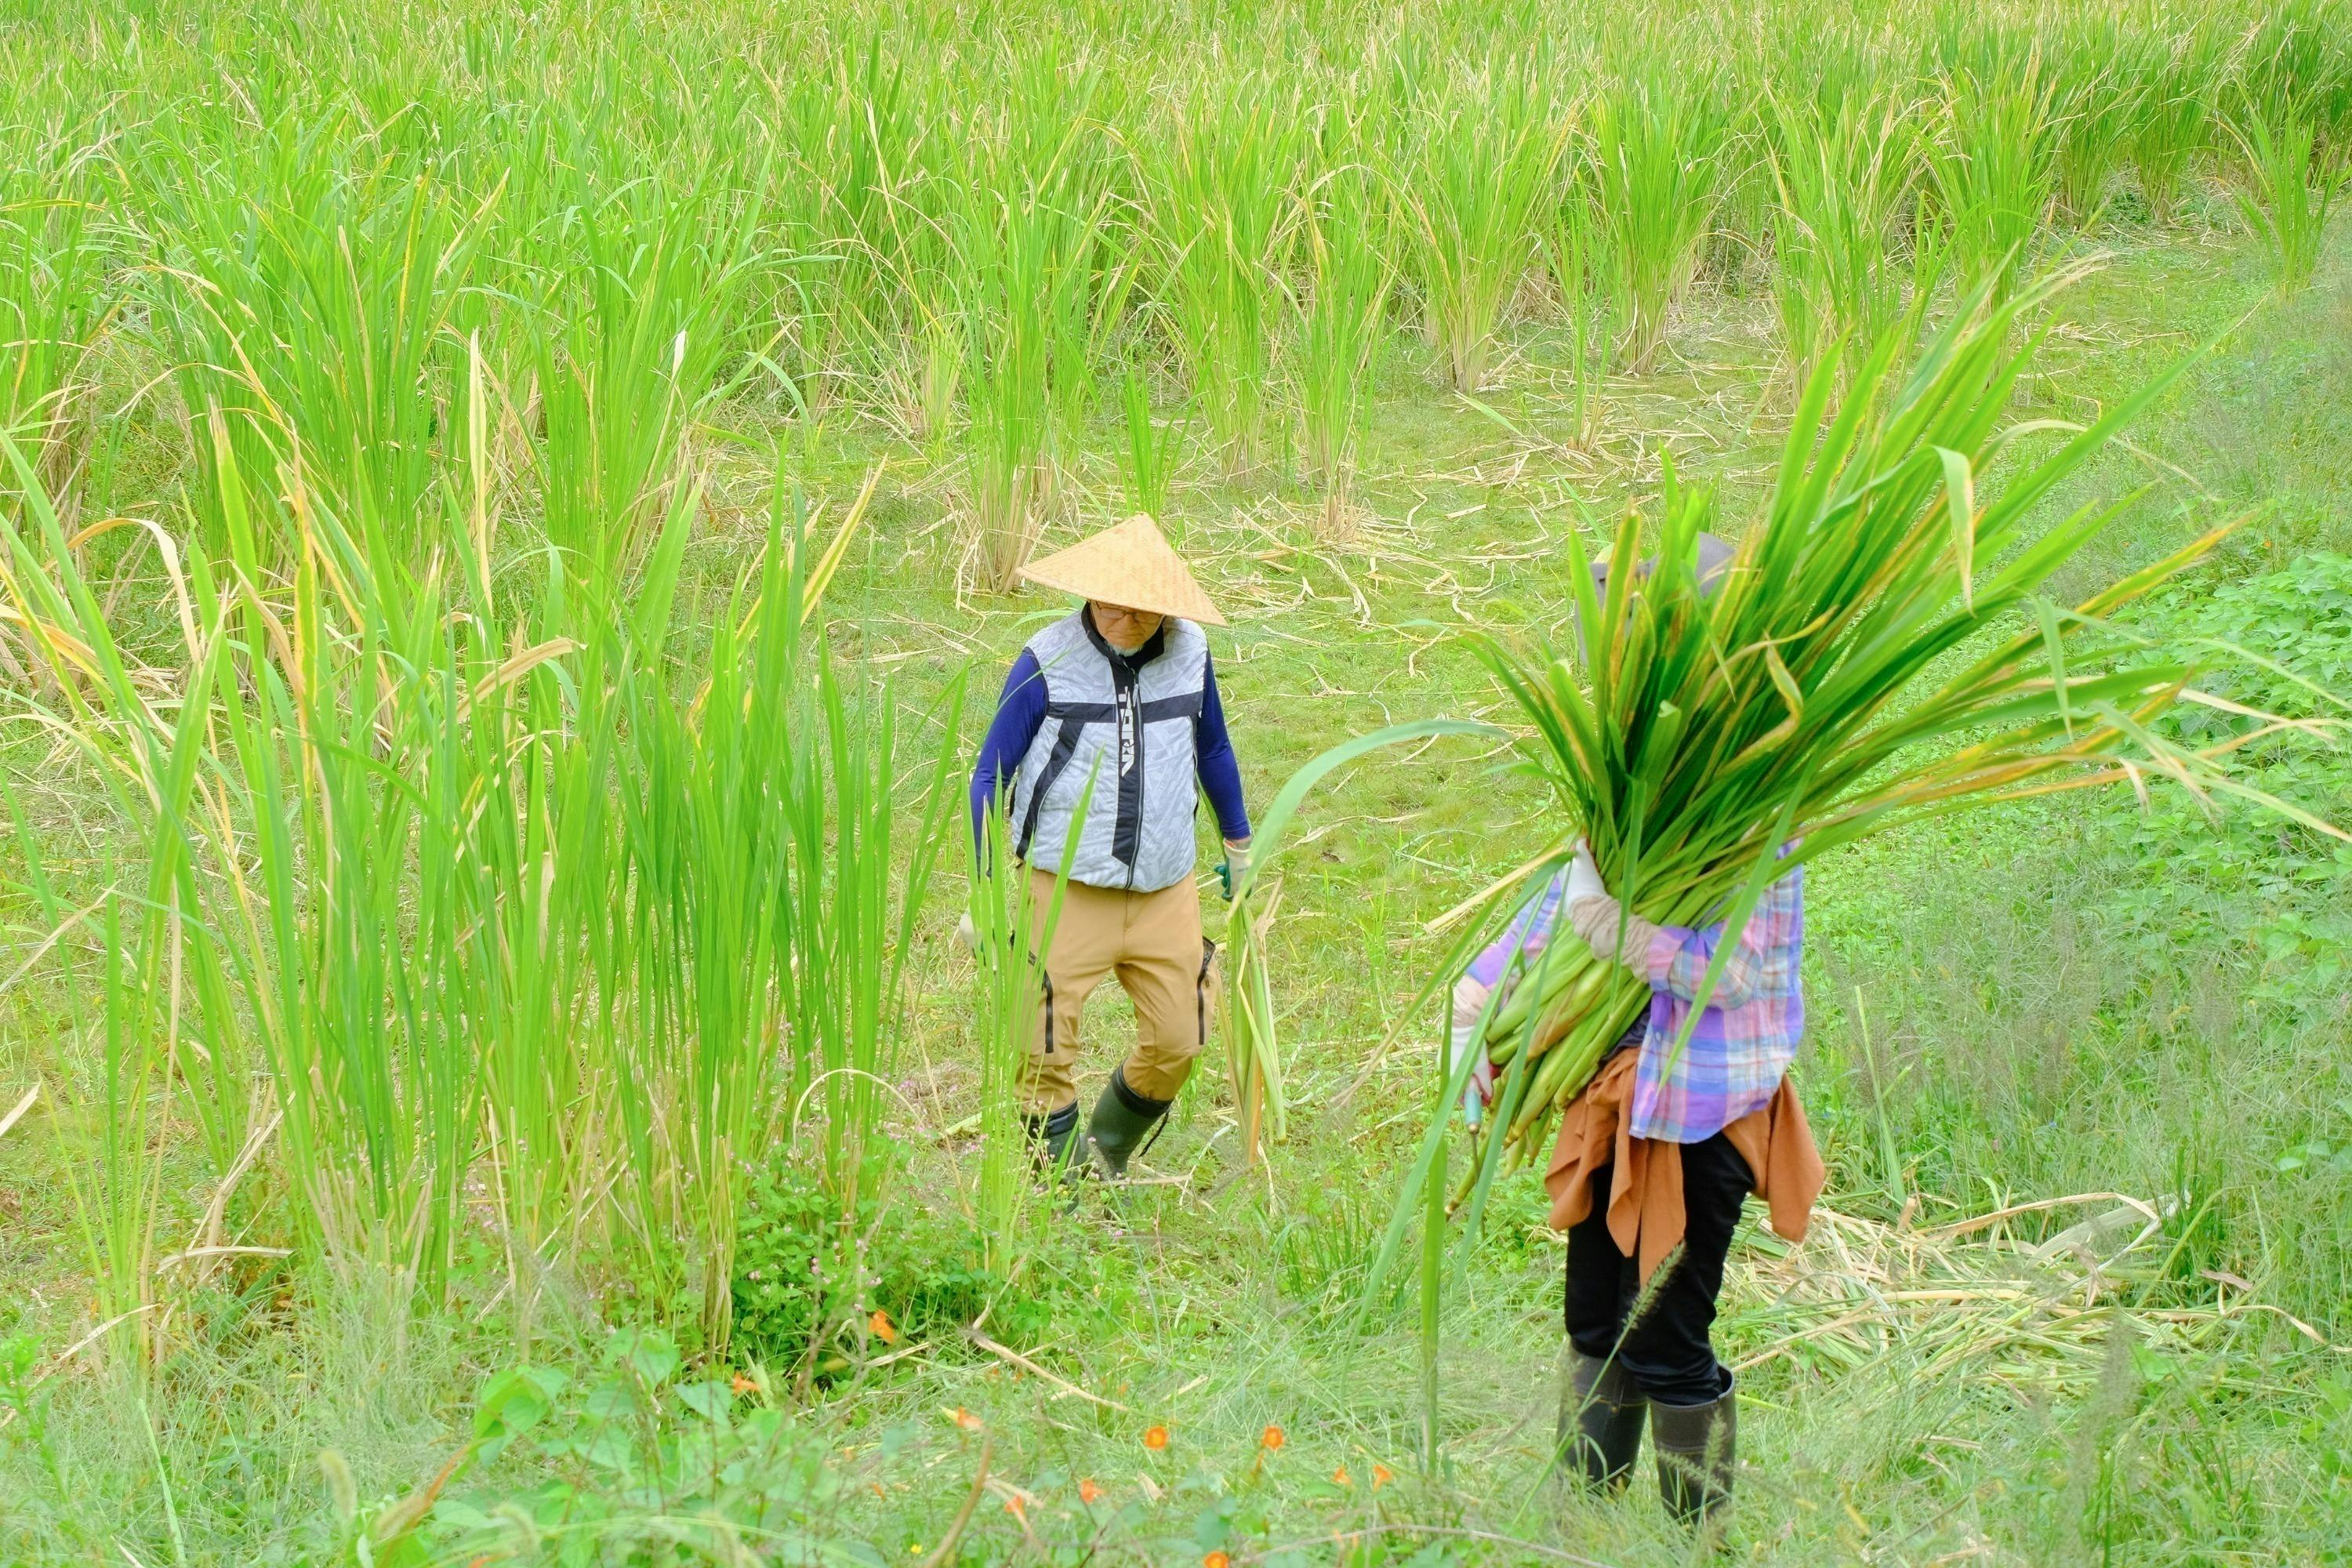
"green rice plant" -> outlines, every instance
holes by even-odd
[[[2203,26],[2174,37],[2137,34],[2126,47],[2126,57],[2139,81],[2137,98],[2138,115],[2128,138],[2130,153],[2152,221],[2169,223],[2177,213],[2183,179],[2193,161],[2206,151],[2210,142],[2210,100],[2223,72],[2227,44],[2217,26]]]
[[[770,301],[781,326],[779,381],[795,415],[805,419],[824,410],[835,388],[875,384],[909,437],[945,458],[970,354],[960,303],[951,223],[961,155],[942,126],[953,111],[937,79],[889,53],[878,30],[824,76],[781,76],[767,86],[794,176],[777,181],[778,251],[793,258],[754,281],[754,299]]]
[[[1119,453],[1134,509],[1158,520],[1165,518],[1185,423],[1184,418],[1157,419],[1153,414],[1150,379],[1141,366],[1131,363],[1124,368],[1120,387],[1120,405],[1126,439]]]
[[[761,81],[761,121],[772,116],[792,175],[772,183],[782,250],[802,259],[753,285],[780,324],[781,376],[797,410],[814,414],[868,364],[884,381],[905,380],[899,390],[921,422],[919,438],[946,427],[936,373],[956,361],[938,355],[939,333],[917,331],[943,314],[908,289],[909,278],[945,264],[945,237],[930,206],[939,152],[931,143],[933,105],[904,57],[893,57],[878,31],[815,69],[775,75]],[[894,343],[919,350],[911,365],[898,361]]]
[[[94,167],[100,151],[32,127],[13,126],[0,137],[0,426],[12,430],[54,487],[62,487],[76,406],[86,389],[84,360],[119,306],[107,277],[108,254],[98,219],[104,207]]]
[[[137,155],[132,215],[160,259],[158,308],[184,405],[197,416],[216,405],[226,414],[229,448],[248,476],[293,459],[355,532],[413,550],[454,453],[448,422],[465,355],[458,324],[498,194],[464,191],[446,157],[400,144],[391,126],[365,123],[349,112],[287,112],[252,134],[190,110],[174,116]],[[268,549],[289,548],[298,528],[263,491],[262,541]],[[197,438],[194,454],[207,488],[217,490],[213,442]]]
[[[2274,127],[2262,111],[2249,106],[2229,126],[2242,151],[2244,186],[2234,192],[2241,213],[2270,257],[2277,292],[2289,295],[2307,285],[2315,271],[2335,204],[2352,174],[2352,149],[2330,149],[2321,142],[2312,120],[2290,110]]]
[[[841,1226],[849,1228],[893,1165],[876,1131],[896,1061],[902,969],[950,811],[945,740],[923,775],[900,777],[893,694],[855,704],[814,637],[807,609],[864,513],[864,497],[824,561],[812,563],[803,509],[780,495],[771,515],[769,547],[713,633],[703,689],[683,708],[658,679],[659,620],[635,628],[649,646],[615,670],[614,731],[634,753],[616,779],[626,874],[609,941],[622,961],[621,993],[653,1009],[625,1032],[614,1064],[630,1172],[620,1201],[638,1205],[637,1235],[673,1239],[645,1249],[637,1277],[700,1287],[700,1327],[716,1342],[725,1338],[739,1192],[745,1166],[777,1141],[790,1143],[819,1175]],[[961,685],[950,687],[943,716],[954,734]],[[658,597],[676,562],[666,552],[651,585]]]
[[[446,512],[444,547],[420,568],[362,544],[297,476],[307,568],[281,582],[263,556],[223,416],[216,415],[213,532],[230,545],[219,565],[197,549],[174,574],[187,640],[183,669],[131,671],[57,521],[20,458],[29,515],[8,521],[6,588],[72,707],[49,718],[123,779],[126,814],[149,825],[151,910],[143,941],[110,949],[180,979],[188,1081],[200,1116],[226,1114],[225,1066],[266,1070],[283,1114],[281,1157],[302,1249],[347,1290],[365,1285],[397,1305],[440,1291],[477,1184],[495,1198],[520,1298],[539,1289],[553,1255],[624,1268],[657,1313],[724,1344],[737,1193],[746,1164],[780,1138],[801,1143],[847,1216],[891,1167],[875,1134],[902,1006],[901,966],[949,810],[951,721],[926,773],[898,765],[891,694],[858,700],[839,684],[808,626],[873,493],[871,481],[823,556],[780,490],[767,544],[705,653],[700,686],[679,701],[668,646],[679,564],[698,493],[678,488],[629,582],[571,584],[556,550],[540,595],[492,593],[472,507]],[[160,1001],[180,993],[151,983],[123,994]]]
[[[1326,532],[1338,529],[1346,504],[1355,446],[1379,356],[1388,339],[1388,303],[1394,281],[1389,245],[1368,170],[1335,170],[1312,193],[1307,231],[1307,289],[1297,343],[1297,369],[1307,466],[1323,493]]]
[[[1297,224],[1297,184],[1307,125],[1297,96],[1257,78],[1203,83],[1173,110],[1162,154],[1147,160],[1146,199],[1150,224],[1160,252],[1158,289],[1210,433],[1219,444],[1228,473],[1244,472],[1256,466],[1284,271]]]
[[[2352,47],[2347,47],[2344,14],[2331,0],[2280,0],[2261,8],[2234,51],[2234,96],[2277,125],[2296,118],[2311,121],[2321,144],[2336,148],[2352,138]]]
[[[1774,100],[1772,162],[1780,199],[1773,215],[1775,299],[1780,320],[1783,351],[1801,387],[1831,344],[1846,347],[1845,371],[1850,373],[1864,356],[1853,345],[1880,342],[1904,310],[1904,272],[1895,254],[1896,224],[1911,196],[1913,125],[1893,101],[1843,102],[1833,109]]]
[[[1047,193],[1033,189],[1015,195],[978,192],[959,234],[966,291],[966,332],[971,356],[962,377],[968,398],[967,442],[974,516],[971,552],[974,581],[992,593],[1012,593],[1043,529],[1055,488],[1055,434],[1049,399],[1053,328],[1084,287],[1081,268],[1055,242],[1067,237],[1074,216],[1051,208]],[[1098,214],[1074,220],[1090,232]]]
[[[1983,287],[1900,380],[1890,370],[1906,345],[1899,333],[1882,341],[1832,416],[1834,369],[1824,363],[1807,384],[1770,498],[1710,597],[1696,577],[1696,538],[1716,521],[1710,494],[1670,483],[1656,526],[1630,511],[1612,544],[1606,595],[1596,595],[1580,543],[1570,538],[1567,574],[1588,652],[1522,654],[1490,637],[1478,644],[1525,726],[1521,762],[1553,790],[1561,826],[1537,883],[1587,840],[1604,879],[1628,907],[1667,925],[1726,925],[1689,1017],[1696,1020],[1755,902],[1773,878],[1867,835],[1983,801],[2166,776],[2198,793],[2246,797],[2331,836],[2340,830],[2231,776],[2225,745],[2193,752],[2150,730],[2153,718],[2194,691],[2195,670],[2113,626],[2107,617],[2203,557],[2229,525],[2061,610],[2042,596],[2049,580],[2125,510],[2092,501],[2031,539],[2024,521],[2170,384],[2165,374],[2035,459],[2012,456],[2034,429],[2003,421],[2037,345],[2009,346],[2019,315],[2041,307],[2053,284],[1994,303]],[[1507,1153],[1531,1154],[1552,1111],[1582,1087],[1603,1049],[1649,1002],[1646,984],[1561,931],[1490,1016],[1485,1033],[1503,1089],[1456,1196],[1477,1209]],[[1406,1226],[1442,1180],[1444,1124],[1475,1063],[1469,1052],[1449,1075],[1366,1292],[1372,1300]],[[1983,482],[1997,463],[2011,470],[1996,492]]]
[[[563,165],[576,171],[564,198],[532,241],[539,253],[561,258],[540,271],[526,331],[541,438],[534,447],[541,530],[548,542],[575,558],[574,576],[588,584],[627,581],[688,478],[684,462],[687,433],[694,419],[750,368],[730,355],[733,318],[748,286],[771,259],[762,250],[757,203],[730,190],[719,169],[689,168],[677,184],[598,168],[585,147]]]
[[[818,658],[815,702],[777,732],[806,735],[791,767],[785,802],[794,870],[777,966],[783,1030],[794,1045],[783,1085],[790,1110],[752,1130],[755,1139],[782,1123],[797,1144],[814,1144],[816,1164],[842,1222],[854,1221],[876,1180],[896,1172],[881,1136],[886,1094],[904,1068],[898,1049],[906,1020],[906,966],[938,858],[963,804],[955,775],[964,685],[956,678],[924,720],[941,738],[930,755],[909,765],[897,725],[902,704],[893,685],[862,697],[845,688],[828,657]],[[811,539],[797,507],[789,541],[780,526],[769,552],[774,591],[805,624],[812,576],[802,563]],[[773,654],[772,686],[789,691],[794,671],[780,614],[758,628],[782,644]],[[858,528],[856,515],[845,521],[827,569]],[[754,754],[740,785],[761,795]],[[713,654],[714,692],[727,665]],[[878,468],[869,477],[857,516],[871,495]],[[722,962],[716,950],[704,957],[707,967]],[[758,718],[747,702],[747,729]],[[711,749],[707,718],[702,749]]]
[[[1566,350],[1570,393],[1570,426],[1563,444],[1580,450],[1590,450],[1598,434],[1600,398],[1616,325],[1617,292],[1611,237],[1599,203],[1599,181],[1590,145],[1580,141],[1571,142],[1544,236],[1546,265],[1569,339]]]
[[[1105,234],[1114,208],[1110,155],[1097,131],[1084,120],[1092,78],[1084,79],[1066,100],[1058,75],[1041,64],[990,138],[974,146],[951,226],[960,302],[971,359],[965,372],[969,479],[974,514],[969,553],[972,579],[988,593],[1011,593],[1044,525],[1056,488],[1060,447],[1090,395],[1094,355],[1118,316],[1133,277],[1131,265],[1109,257]]]
[[[142,1378],[162,1361],[165,1323],[154,1316],[159,1307],[159,1228],[164,1205],[164,1152],[174,1047],[157,1016],[158,994],[169,988],[167,976],[142,962],[144,949],[124,930],[120,891],[109,894],[99,910],[71,915],[58,907],[40,868],[40,852],[19,820],[18,846],[41,885],[42,905],[53,931],[70,931],[93,914],[104,967],[100,983],[100,1018],[92,1030],[79,985],[68,987],[72,1034],[86,1039],[95,1033],[99,1086],[92,1105],[76,1107],[71,1129],[58,1105],[50,1107],[59,1159],[95,1299],[100,1353],[111,1367],[135,1380]]]
[[[1006,1268],[1023,1226],[1031,1159],[1018,1090],[1020,1075],[1044,994],[1041,949],[1024,940],[1031,920],[1025,873],[1013,854],[1011,836],[1003,811],[992,809],[985,818],[986,839],[975,845],[968,885],[979,993],[975,1044],[980,1073],[978,1127],[982,1145],[974,1218],[988,1251],[985,1262],[992,1268]],[[1053,921],[1047,920],[1041,933],[1050,938]]]
[[[1440,89],[1423,83],[1420,100],[1410,101],[1402,131],[1407,142],[1395,181],[1407,217],[1414,277],[1425,331],[1454,390],[1475,395],[1485,384],[1505,315],[1535,265],[1569,132],[1566,121],[1542,81],[1529,69],[1492,63]]]
[[[1723,193],[1730,122],[1714,72],[1654,65],[1623,71],[1602,87],[1588,103],[1587,125],[1615,307],[1622,334],[1616,354],[1622,370],[1638,374],[1649,370],[1664,341],[1670,314],[1695,276]]]
[[[98,937],[103,967],[95,1010],[71,966],[66,970],[66,1007],[77,1033],[98,1036],[99,1096],[89,1110],[96,1148],[66,1148],[69,1191],[97,1291],[102,1339],[129,1342],[117,1364],[142,1373],[159,1359],[165,1318],[157,1318],[165,1138],[174,1109],[190,1111],[222,1172],[246,1136],[247,1058],[238,1038],[210,1039],[187,1016],[215,994],[209,973],[176,962],[179,941],[200,918],[195,864],[178,839],[159,837],[144,867],[110,865],[109,888],[87,908],[70,912],[44,864],[43,849],[12,794],[10,817],[50,949],[86,929]],[[30,708],[90,763],[115,813],[135,822],[142,806],[178,813],[201,804],[205,754],[200,726],[163,733],[157,673],[111,636],[96,593],[70,563],[69,539],[32,458],[9,433],[0,432],[0,453],[15,480],[0,554],[0,588],[54,699],[55,709]],[[221,669],[218,639],[202,640],[182,584],[179,605],[190,668],[184,697],[204,705]],[[177,565],[170,542],[157,531],[166,565]],[[202,1231],[191,1247],[219,1241]],[[44,561],[68,563],[53,574]]]
[[[2131,153],[2132,132],[2145,123],[2147,110],[2141,100],[2147,82],[2131,68],[2128,41],[2134,35],[2126,19],[2114,13],[2091,12],[2073,19],[2052,39],[2053,118],[2057,211],[2077,228],[2092,226],[2105,206],[2107,187]]]
[[[2012,289],[2030,262],[2033,243],[2047,222],[2055,197],[2057,134],[2050,104],[2050,89],[2037,56],[2022,61],[1960,70],[1939,84],[1945,99],[1942,124],[1929,143],[1927,156],[1933,215],[1956,283],[1966,291],[1990,281],[1997,296]]]

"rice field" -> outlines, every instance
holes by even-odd
[[[1819,848],[1798,1068],[1832,1180],[1803,1245],[1742,1226],[1717,1333],[1748,1405],[1734,1558],[1769,1563],[2338,1563],[2352,1538],[2352,789],[2338,735],[2352,704],[2352,12],[2334,0],[1681,5],[868,5],[56,0],[0,5],[0,1563],[1671,1563],[1693,1554],[1648,1495],[1595,1502],[1550,1481],[1561,1258],[1535,1170],[1450,1131],[1442,998],[1458,956],[1556,845],[1574,748],[1541,777],[1541,655],[1602,624],[1581,566],[1632,525],[1812,538],[1784,502],[1864,412],[1918,529],[1882,546],[1970,603],[1927,668],[1997,669],[1898,776],[1926,791],[1971,774],[2003,721],[2099,759],[2107,788],[2032,795]],[[964,835],[963,783],[1005,664],[1059,601],[1016,584],[1023,563],[1138,510],[1155,516],[1234,623],[1214,643],[1262,856],[1230,910],[1223,1035],[1129,1186],[1067,1205],[1030,1180],[1012,1088],[1034,973],[1006,942],[1019,878]],[[1981,405],[1904,423],[1964,341]],[[1089,1014],[1085,1093],[1124,1049],[1125,1003]]]

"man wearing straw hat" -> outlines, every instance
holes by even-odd
[[[1027,1125],[1052,1168],[1090,1153],[1106,1175],[1116,1177],[1169,1109],[1202,1049],[1214,999],[1195,880],[1198,796],[1206,795],[1223,835],[1226,859],[1217,868],[1228,893],[1246,858],[1251,829],[1203,630],[1224,621],[1150,519],[1141,514],[1023,569],[1025,580],[1081,596],[1085,604],[1031,639],[1013,665],[971,778],[971,806],[976,836],[992,805],[1006,810],[1013,850],[1027,869],[1039,921],[1063,870],[1068,883],[1044,964],[1045,993],[1020,1085]],[[1077,1143],[1079,1022],[1087,995],[1113,974],[1134,1002],[1137,1044],[1104,1088]]]

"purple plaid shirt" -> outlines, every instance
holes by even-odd
[[[1757,902],[1682,1052],[1673,1050],[1696,994],[1725,932],[1721,924],[1696,929],[1663,926],[1650,946],[1646,967],[1653,1000],[1635,1081],[1628,1131],[1633,1136],[1683,1143],[1698,1142],[1769,1103],[1797,1049],[1804,1023],[1800,965],[1802,939],[1802,867],[1770,886]]]
[[[1566,886],[1567,871],[1563,869],[1554,875],[1539,896],[1522,908],[1507,928],[1504,935],[1475,957],[1467,967],[1468,975],[1488,990],[1500,981],[1512,958],[1525,947],[1531,960],[1543,950],[1556,923]]]
[[[1804,1024],[1800,969],[1802,937],[1802,867],[1769,887],[1753,911],[1680,1056],[1673,1051],[1695,995],[1725,931],[1721,923],[1701,928],[1661,927],[1647,954],[1643,973],[1654,994],[1639,1061],[1628,1131],[1634,1137],[1685,1143],[1700,1142],[1769,1102],[1796,1052]],[[1503,936],[1472,961],[1467,973],[1487,988],[1499,982],[1511,958],[1525,946],[1531,957],[1546,944],[1558,920],[1567,877],[1564,869],[1513,920]]]

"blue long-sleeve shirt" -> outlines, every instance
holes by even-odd
[[[1047,711],[1047,691],[1036,658],[1024,647],[1008,674],[994,717],[982,743],[970,787],[970,812],[975,841],[982,841],[989,802],[1001,785],[1009,803],[1013,780],[1041,728]],[[1196,773],[1226,841],[1240,841],[1251,836],[1240,775],[1224,720],[1213,661],[1204,656],[1202,706],[1195,726]]]

